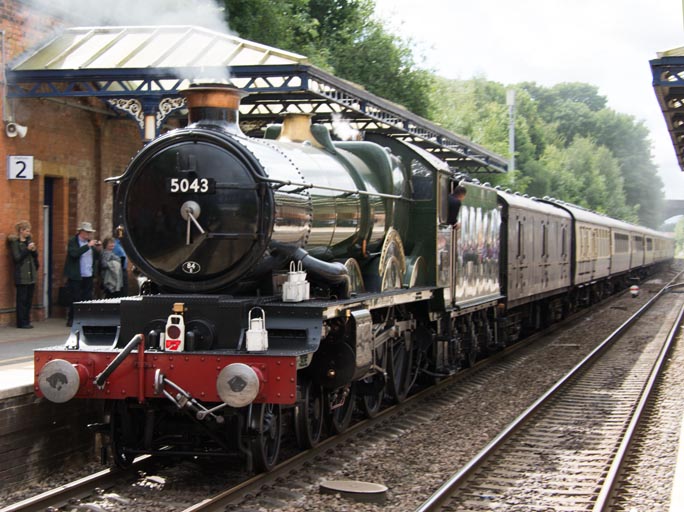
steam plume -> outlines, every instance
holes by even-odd
[[[60,16],[69,23],[75,26],[166,25],[196,25],[227,34],[231,34],[224,17],[223,9],[213,0],[126,0],[104,1],[78,0],[29,0],[29,4],[39,10]]]

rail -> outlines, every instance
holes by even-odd
[[[639,319],[668,292],[675,288],[683,287],[684,284],[674,284],[684,273],[680,272],[642,307],[612,333],[598,346],[501,432],[463,467],[453,475],[414,512],[432,512],[440,509],[461,486],[508,440],[524,426],[529,420],[536,413],[582,372],[594,362]],[[634,413],[616,456],[608,472],[605,483],[599,493],[594,512],[603,510],[610,497],[630,442],[626,435],[632,436],[648,398],[643,394]],[[651,373],[647,384],[644,388],[644,392],[651,392],[670,346],[684,315],[683,307],[661,350],[657,363]]]

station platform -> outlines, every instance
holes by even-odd
[[[34,374],[33,369],[33,349],[64,344],[71,329],[66,326],[64,318],[52,318],[42,321],[33,323],[34,329],[19,329],[13,326],[0,326],[0,400],[26,393],[33,393]]]

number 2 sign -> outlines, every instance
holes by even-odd
[[[33,180],[33,156],[7,156],[7,179],[29,180]]]

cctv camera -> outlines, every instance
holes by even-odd
[[[14,122],[10,122],[6,124],[6,135],[11,138],[17,137],[24,138],[27,132],[27,127]]]

